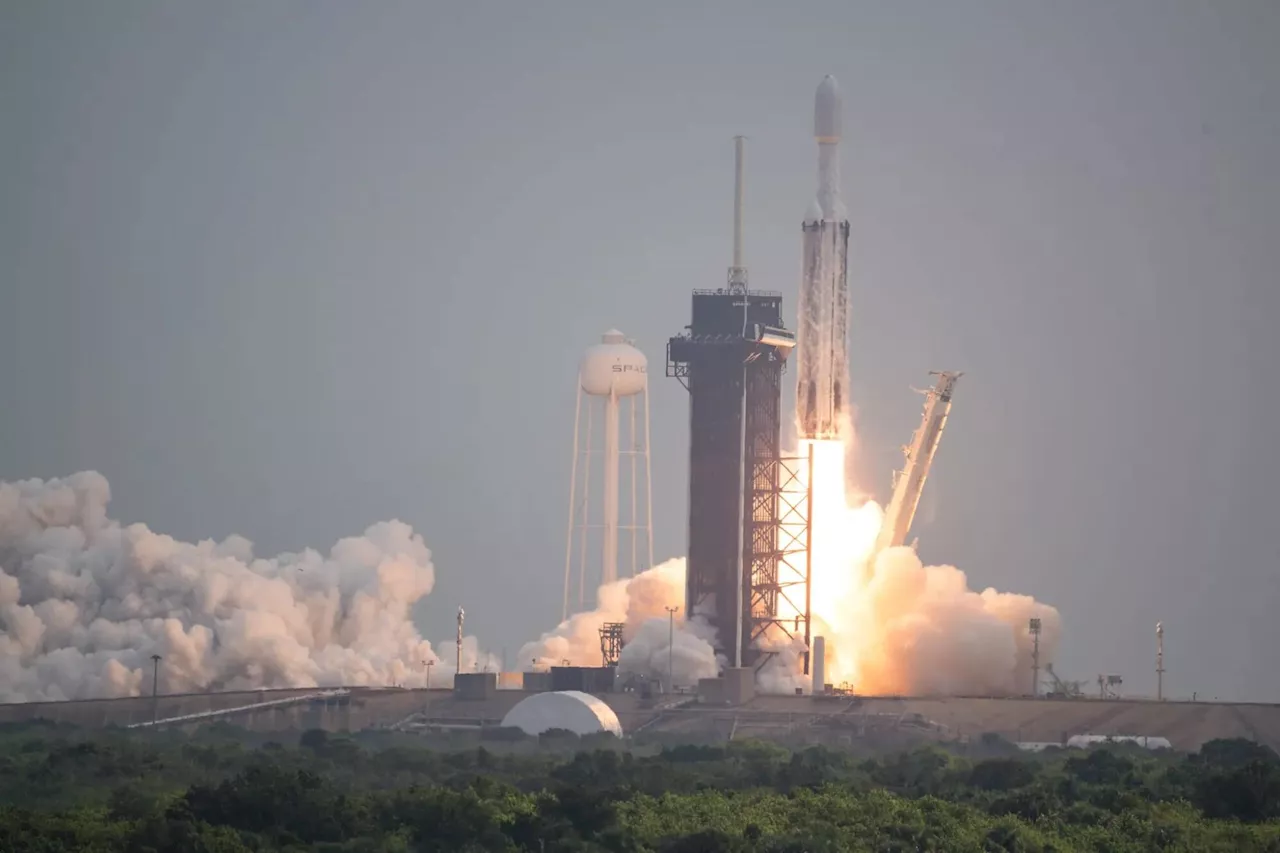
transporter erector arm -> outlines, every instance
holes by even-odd
[[[931,464],[936,453],[949,414],[954,386],[962,372],[932,372],[938,378],[933,388],[925,392],[926,398],[922,420],[909,445],[904,447],[905,465],[894,476],[892,497],[886,510],[874,552],[878,554],[884,548],[905,545]]]

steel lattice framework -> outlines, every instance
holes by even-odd
[[[812,493],[808,484],[813,482],[813,451],[811,446],[807,456],[764,458],[757,456],[752,462],[751,493],[752,502],[751,601],[751,648],[773,631],[791,639],[802,636],[807,649],[811,646],[811,599]],[[806,650],[804,658],[804,674],[809,673],[809,656]]]

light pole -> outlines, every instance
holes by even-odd
[[[431,669],[436,661],[433,660],[424,660],[423,663],[426,669],[427,676],[426,681],[426,691],[423,698],[424,703],[423,710],[424,715],[428,712],[430,701],[429,692],[431,688]]]
[[[1164,631],[1162,622],[1158,622],[1156,627],[1157,643],[1157,664],[1156,668],[1157,680],[1157,701],[1163,701],[1163,677],[1165,670],[1163,664],[1163,639]]]
[[[1041,618],[1034,617],[1029,620],[1029,632],[1032,636],[1033,640],[1032,667],[1033,671],[1032,698],[1038,698],[1039,686],[1039,672],[1040,668],[1039,655],[1039,647],[1042,628]]]
[[[674,615],[679,610],[679,606],[668,606],[665,608],[669,615],[669,637],[668,660],[668,688],[670,692],[674,692],[673,650],[674,638]]]
[[[158,654],[154,654],[150,657],[153,662],[153,726],[156,724],[158,716],[158,665],[162,657]]]

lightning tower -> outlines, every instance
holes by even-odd
[[[799,294],[797,349],[797,419],[800,439],[843,439],[846,431],[849,373],[847,347],[848,323],[847,250],[850,227],[840,192],[839,146],[842,121],[841,100],[836,79],[828,74],[820,84],[815,97],[814,132],[818,147],[818,191],[803,222],[804,246],[803,275]]]

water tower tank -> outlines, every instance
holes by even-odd
[[[607,332],[601,337],[601,343],[591,346],[584,354],[580,368],[581,386],[585,393],[595,396],[609,396],[611,388],[618,397],[632,396],[645,390],[647,375],[647,360],[643,353],[627,342],[623,334],[615,329]]]

